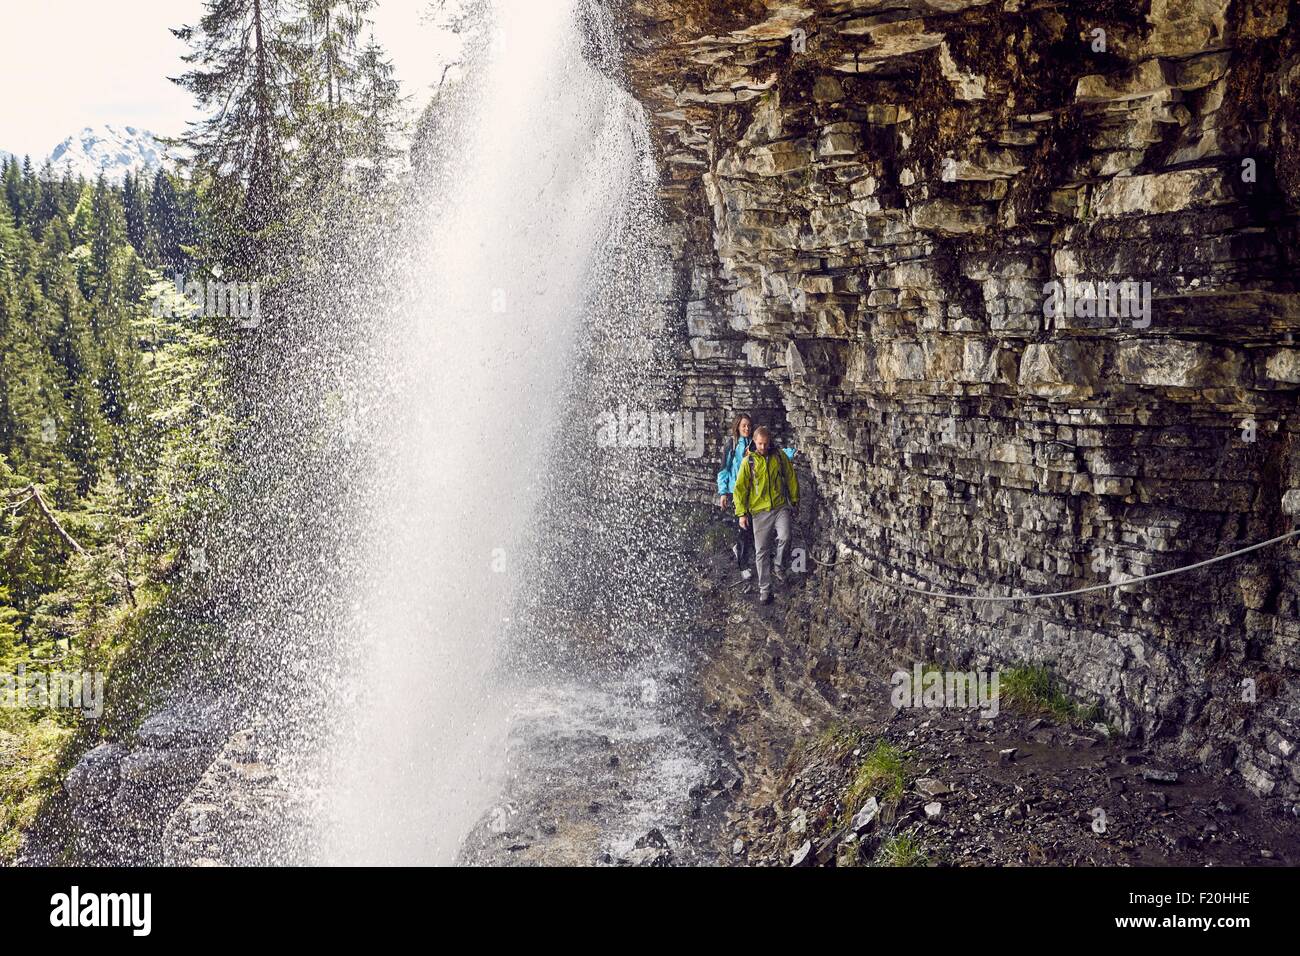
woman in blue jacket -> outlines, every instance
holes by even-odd
[[[752,420],[748,414],[740,414],[734,421],[731,434],[723,444],[722,452],[721,469],[717,474],[718,503],[720,508],[728,509],[739,469],[751,442]],[[738,568],[745,568],[754,546],[753,530],[742,528],[737,518],[736,523],[736,542],[731,549]]]

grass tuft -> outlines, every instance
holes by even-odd
[[[1099,708],[1095,705],[1081,705],[1069,697],[1062,689],[1059,681],[1049,668],[1040,665],[1023,667],[1001,671],[999,683],[999,700],[1021,714],[1031,716],[1045,715],[1067,724],[1096,722],[1099,717]]]
[[[881,847],[877,859],[877,865],[892,867],[920,867],[928,865],[929,861],[921,841],[915,836],[908,834],[896,834],[888,839]]]
[[[856,772],[853,780],[843,797],[845,824],[849,821],[869,796],[875,795],[883,799],[899,800],[907,786],[907,764],[905,752],[884,740],[880,740],[866,756]]]

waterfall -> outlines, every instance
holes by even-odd
[[[562,510],[554,499],[554,468],[576,422],[566,401],[587,322],[617,300],[599,295],[609,250],[635,240],[619,234],[633,196],[644,196],[650,176],[644,120],[632,97],[592,61],[592,48],[610,47],[607,14],[578,0],[493,0],[489,28],[455,86],[442,92],[416,225],[392,248],[386,289],[393,308],[373,317],[373,379],[354,396],[350,425],[372,450],[375,478],[355,506],[363,512],[355,548],[368,556],[348,603],[352,612],[340,648],[339,725],[325,799],[324,860],[345,864],[451,863],[461,839],[488,807],[503,766],[511,701],[497,665],[508,633],[538,583],[537,549],[548,547],[549,527]]]

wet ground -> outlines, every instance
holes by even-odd
[[[1271,866],[1300,864],[1300,821],[1294,808],[1253,796],[1235,775],[1212,776],[1185,756],[1114,737],[1104,726],[1005,707],[991,720],[972,711],[892,707],[889,702],[890,651],[879,648],[879,668],[870,672],[835,658],[845,635],[820,633],[816,578],[795,578],[764,608],[722,552],[700,555],[693,570],[703,609],[696,632],[673,665],[630,667],[612,677],[554,683],[524,697],[511,733],[510,771],[500,799],[464,842],[462,863],[498,865],[993,865]],[[867,759],[882,745],[901,758],[891,780],[864,789],[860,782]],[[872,796],[880,808],[861,828],[851,822]]]
[[[507,775],[500,798],[465,841],[459,861],[472,865],[707,865],[715,862],[721,791],[740,782],[739,774],[722,759],[691,695],[683,690],[689,683],[683,670],[662,668],[651,671],[633,671],[595,683],[574,681],[549,685],[523,694],[512,723]]]
[[[847,722],[800,748],[773,777],[769,799],[751,802],[733,821],[731,832],[744,843],[743,857],[749,864],[789,866],[809,847],[801,862],[843,865],[890,863],[890,846],[906,845],[913,854],[909,865],[1273,866],[1300,863],[1300,821],[1281,807],[1260,802],[1240,786],[1208,778],[1203,772],[1149,755],[1140,746],[1098,741],[1062,728],[1007,714],[987,723],[969,716],[902,711],[885,727]],[[880,803],[881,815],[860,833],[847,826],[869,798],[851,789],[853,781],[879,740],[886,740],[903,754],[900,792],[890,795],[888,784],[869,791]]]
[[[1267,866],[1300,864],[1300,818],[1295,807],[1251,795],[1237,774],[1211,775],[1186,754],[1116,737],[1106,725],[1005,705],[989,720],[974,710],[891,706],[890,677],[898,665],[887,648],[843,659],[844,637],[817,625],[820,594],[811,578],[792,583],[770,607],[755,607],[753,596],[734,586],[734,572],[715,558],[701,572],[700,585],[718,610],[721,635],[699,675],[725,744],[745,774],[744,786],[723,830],[732,861],[752,865],[1002,865]],[[882,747],[899,762],[887,779],[866,788],[860,784],[872,754]],[[873,796],[881,810],[860,832],[851,821]]]

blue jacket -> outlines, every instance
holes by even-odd
[[[719,495],[731,495],[734,491],[734,487],[739,468],[750,442],[748,437],[740,437],[735,439],[728,455],[725,443],[723,448],[724,456],[722,463],[722,468],[717,474],[717,489]]]
[[[716,475],[718,495],[734,495],[735,483],[740,467],[750,443],[750,438],[742,437],[736,439],[729,456],[726,454],[727,448],[725,442],[723,447],[724,457],[721,470]],[[783,448],[786,454],[792,461],[795,454],[795,448]]]

